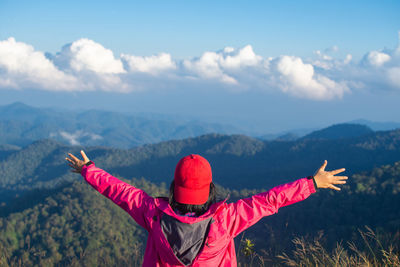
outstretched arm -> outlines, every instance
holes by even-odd
[[[79,159],[70,153],[66,159],[69,163],[69,165],[72,169],[72,172],[80,173],[91,186],[130,214],[134,218],[137,223],[146,229],[148,229],[145,213],[153,202],[153,198],[149,196],[143,191],[116,178],[101,169],[96,167],[89,159],[83,150],[81,153],[83,160]]]
[[[316,191],[316,188],[329,188],[339,190],[341,189],[334,185],[341,184],[345,184],[347,177],[345,176],[335,176],[335,175],[344,171],[346,169],[339,169],[332,171],[324,171],[328,161],[325,161],[323,165],[318,169],[314,176],[307,178],[303,178],[290,183],[275,187],[266,192],[258,194],[249,198],[242,199],[234,203],[229,204],[229,214],[228,219],[231,220],[230,225],[230,232],[232,236],[237,236],[238,234],[254,224],[263,217],[276,213],[280,207],[286,206],[303,200],[307,198]]]

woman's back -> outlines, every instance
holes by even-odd
[[[203,157],[196,155],[190,155],[181,159],[176,168],[174,181],[171,185],[172,196],[168,198],[154,198],[147,195],[144,191],[117,179],[101,169],[96,167],[87,157],[82,150],[83,161],[70,154],[67,159],[75,172],[80,173],[92,187],[125,210],[137,223],[149,232],[144,259],[143,266],[236,266],[236,256],[233,239],[240,233],[257,222],[263,217],[276,213],[280,207],[292,204],[305,199],[315,192],[316,188],[330,188],[340,190],[333,184],[344,184],[347,176],[334,176],[345,169],[340,169],[329,172],[325,171],[326,160],[315,175],[276,187],[266,192],[228,204],[224,201],[214,203],[215,197],[212,192],[213,185],[210,165]]]

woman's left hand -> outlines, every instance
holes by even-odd
[[[80,151],[82,152],[80,152],[83,158],[83,160],[81,160],[74,156],[73,154],[69,153],[68,154],[69,157],[65,158],[69,163],[67,164],[72,168],[73,168],[72,172],[79,173],[81,173],[82,169],[82,168],[86,163],[90,162],[89,158],[88,158],[83,150]]]
[[[340,188],[334,185],[343,184],[345,184],[348,177],[346,176],[335,176],[335,175],[345,171],[345,168],[335,170],[331,171],[325,171],[325,167],[327,166],[327,161],[325,160],[323,164],[318,170],[314,176],[314,179],[318,188],[328,188],[340,191]]]

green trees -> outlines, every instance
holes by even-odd
[[[21,212],[14,213],[0,219],[0,249],[4,250],[1,266],[13,266],[20,263],[25,266],[58,265],[65,265],[84,264],[90,266],[97,266],[106,264],[117,265],[124,263],[130,265],[133,261],[140,262],[142,254],[142,247],[146,234],[125,212],[108,200],[102,197],[89,186],[83,182],[75,182],[46,198],[43,202]],[[144,180],[140,181],[132,181],[148,189],[151,194],[152,190]],[[165,193],[165,188],[158,188],[154,193]]]
[[[400,239],[396,235],[400,225],[398,213],[400,200],[399,186],[400,176],[400,162],[393,165],[386,165],[368,172],[364,172],[351,177],[348,185],[340,192],[327,191],[319,192],[303,202],[283,208],[275,215],[264,218],[246,232],[246,237],[238,249],[240,266],[264,266],[285,264],[290,266],[294,262],[304,262],[304,266],[314,258],[318,259],[319,264],[327,264],[331,262],[361,262],[365,253],[367,261],[374,261],[373,257],[365,243],[365,236],[360,235],[357,229],[364,229],[364,225],[368,225],[377,231],[365,232],[370,238],[376,233],[377,239],[372,239],[373,244],[379,244],[373,240],[382,240],[391,234],[394,239],[385,243],[393,246],[383,246],[375,255],[380,264],[391,262],[395,264],[399,256]],[[0,266],[13,266],[17,265],[32,266],[105,266],[124,265],[139,266],[142,259],[146,234],[124,211],[96,192],[83,181],[77,181],[46,193],[47,197],[29,207],[0,218]],[[131,184],[143,189],[153,196],[166,196],[168,192],[165,184],[157,185],[143,178],[127,180]],[[230,201],[249,196],[262,190],[232,190],[218,186],[221,196],[231,195]],[[365,190],[360,190],[358,184],[366,185]],[[35,195],[31,195],[24,200],[34,199]],[[36,191],[36,197],[40,197],[41,191]],[[352,246],[343,246],[351,241]]]

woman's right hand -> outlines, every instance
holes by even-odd
[[[314,179],[318,188],[328,188],[336,190],[342,190],[338,187],[334,185],[343,184],[345,184],[348,177],[346,176],[335,176],[335,175],[345,171],[345,168],[338,169],[331,171],[325,171],[325,167],[327,166],[327,161],[325,160],[323,164],[317,171],[314,175]]]

